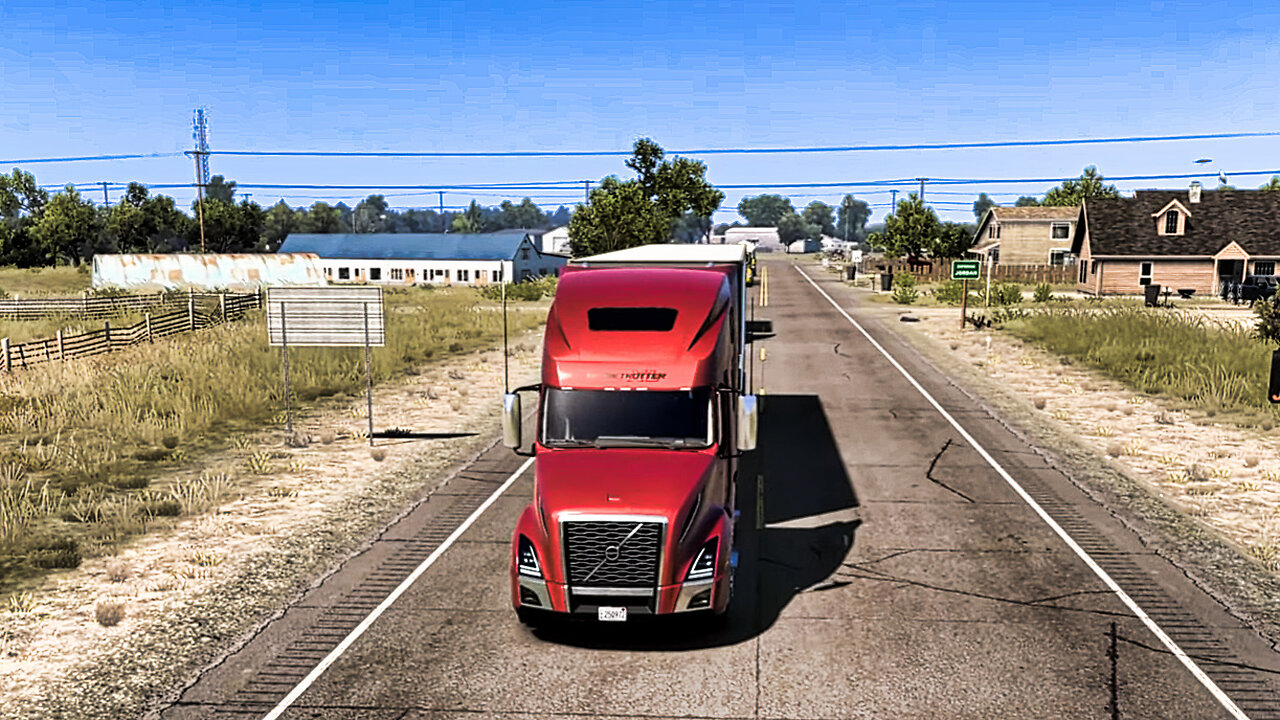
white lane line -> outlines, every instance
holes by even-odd
[[[529,458],[498,488],[436,549],[355,628],[302,680],[261,720],[277,720],[285,710],[289,708],[373,623],[376,619],[398,599],[531,465],[535,459]]]
[[[1241,720],[1250,719],[1216,684],[1094,560],[955,419],[901,364],[832,298],[798,266],[794,266],[803,277],[886,358],[1012,488],[1035,512],[1085,563],[1149,629],[1234,718]]]

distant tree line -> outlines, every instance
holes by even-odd
[[[871,214],[869,204],[846,194],[838,206],[834,207],[820,201],[813,201],[798,213],[788,198],[774,193],[744,198],[737,206],[738,212],[750,227],[777,227],[780,241],[787,244],[800,240],[820,240],[824,235],[864,244],[867,238],[866,224]],[[718,230],[739,226],[735,224],[718,226]]]
[[[33,174],[14,169],[10,175],[0,175],[0,264],[26,267],[86,263],[97,253],[165,253],[201,249],[200,218],[202,214],[206,252],[274,252],[290,233],[402,232],[483,232],[519,228],[547,228],[569,224],[572,213],[565,205],[548,214],[526,197],[520,202],[504,201],[497,207],[480,206],[474,199],[466,211],[441,213],[428,209],[394,210],[381,195],[371,195],[352,207],[318,201],[308,207],[293,208],[282,201],[266,209],[246,198],[236,202],[236,182],[214,175],[205,189],[203,201],[193,202],[189,212],[184,212],[170,196],[152,195],[144,185],[132,182],[114,205],[95,204],[70,185],[53,195],[39,187]]]

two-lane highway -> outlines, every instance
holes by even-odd
[[[508,608],[507,569],[511,527],[533,490],[530,472],[520,474],[499,494],[523,460],[497,447],[375,542],[159,712],[162,718],[668,718],[1280,718],[1276,679],[1280,664],[1268,644],[1233,618],[1032,450],[858,309],[858,297],[827,275],[769,261],[768,305],[755,313],[773,320],[776,336],[759,343],[768,355],[753,371],[764,392],[759,448],[744,465],[741,483],[741,562],[729,621],[710,630],[682,621],[527,631]]]

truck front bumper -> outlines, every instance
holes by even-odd
[[[642,589],[577,588],[517,574],[518,606],[576,616],[595,617],[601,606],[625,606],[632,615],[665,615],[687,612],[713,610],[722,611],[727,604],[729,574],[725,572],[720,576],[710,579],[660,587],[649,591]]]

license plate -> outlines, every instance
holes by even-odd
[[[598,620],[606,622],[623,622],[627,620],[627,607],[603,607],[598,607]]]

